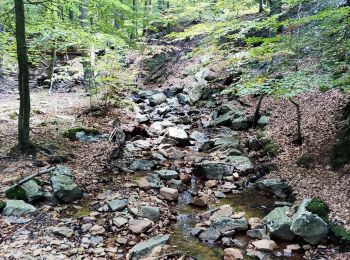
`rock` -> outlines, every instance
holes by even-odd
[[[203,82],[197,82],[190,86],[190,87],[188,91],[188,96],[191,102],[191,104],[194,104],[199,101],[202,97],[203,91],[204,91],[204,87],[205,83]]]
[[[244,231],[248,230],[248,226],[247,222],[245,218],[237,219],[233,219],[229,217],[219,217],[214,220],[212,226],[213,227],[224,235],[229,235],[229,236],[233,235],[235,231]]]
[[[209,220],[214,221],[222,217],[228,217],[232,215],[233,213],[233,208],[229,205],[224,205],[220,207],[219,210],[215,210],[213,213],[209,218]]]
[[[220,116],[215,119],[215,125],[220,126],[231,126],[232,119],[233,117],[231,113],[229,112]]]
[[[51,230],[53,234],[66,237],[69,238],[73,236],[74,234],[74,230],[70,228],[66,227],[52,227]]]
[[[165,156],[169,159],[177,160],[181,159],[185,157],[185,153],[179,150],[174,147],[170,147],[169,149],[166,149],[167,156]]]
[[[153,95],[149,98],[149,102],[151,106],[156,106],[161,104],[165,102],[167,98],[163,93],[158,93],[154,95]]]
[[[276,196],[280,198],[287,198],[291,191],[291,188],[281,179],[261,179],[256,182],[255,182],[254,186],[261,190],[266,191],[272,193]]]
[[[153,169],[156,165],[156,163],[155,162],[151,160],[137,159],[138,160],[134,160],[130,167],[131,170],[136,171],[147,171]]]
[[[125,209],[128,205],[128,199],[114,199],[116,200],[111,200],[113,201],[108,202],[108,206],[110,207],[112,211],[119,211]]]
[[[157,236],[141,242],[137,244],[129,251],[129,255],[132,260],[137,260],[150,255],[155,247],[166,244],[169,239],[169,235],[160,235],[162,236]]]
[[[205,185],[206,187],[211,189],[217,187],[218,183],[218,181],[216,180],[209,180],[205,182]]]
[[[266,239],[268,237],[265,229],[252,229],[247,231],[247,236],[251,238],[258,239]]]
[[[272,240],[262,239],[264,240],[253,241],[252,243],[254,247],[258,250],[267,251],[273,251],[273,250],[278,248],[277,244]]]
[[[221,149],[219,150],[225,150],[229,148],[234,148],[238,149],[240,148],[240,144],[236,137],[230,136],[226,136],[219,138],[214,142],[215,150]]]
[[[36,208],[33,206],[24,202],[25,201],[19,200],[6,200],[6,205],[2,212],[3,215],[6,216],[21,216],[26,214],[33,213],[36,211]]]
[[[259,120],[258,121],[258,125],[265,126],[269,123],[269,117],[267,116],[261,116]]]
[[[251,120],[250,120],[245,117],[239,117],[234,119],[233,119],[231,123],[231,128],[234,130],[245,130],[249,128],[252,124]]]
[[[200,207],[206,207],[208,202],[207,203],[207,199],[203,196],[199,196],[201,197],[197,197],[193,198],[191,202],[189,203],[192,205]]]
[[[233,165],[236,170],[241,173],[248,173],[254,171],[254,167],[253,165],[248,157],[240,156],[229,156],[225,161]]]
[[[137,114],[135,117],[136,121],[141,124],[144,123],[146,123],[150,121],[150,117],[148,115],[144,114]]]
[[[191,104],[191,101],[188,95],[186,95],[181,93],[176,96],[178,101],[181,105],[184,105]]]
[[[188,135],[184,129],[177,127],[171,127],[169,128],[168,129],[168,137],[178,142],[180,146],[185,146],[189,144],[189,139]]]
[[[128,220],[122,217],[115,217],[117,218],[113,218],[113,224],[117,226],[119,228],[123,226],[127,223],[128,223]]]
[[[155,222],[159,220],[160,216],[160,209],[159,207],[143,206],[141,208],[141,215],[146,218],[150,219],[150,220]]]
[[[226,196],[223,192],[219,191],[215,191],[214,194],[215,197],[218,198],[226,198]]]
[[[167,200],[177,200],[179,193],[178,195],[178,190],[176,189],[164,187],[160,189],[160,195],[166,199]]]
[[[221,162],[213,161],[206,161],[197,164],[196,163],[195,168],[196,173],[200,176],[202,176],[206,179],[211,180],[221,180],[223,177],[231,174],[233,170],[231,166],[227,164]]]
[[[293,240],[295,236],[294,235],[290,230],[291,224],[291,219],[288,215],[290,208],[286,206],[284,207],[280,207],[276,208],[270,212],[267,216],[265,216],[264,220],[271,235],[273,237],[289,241]]]
[[[212,227],[209,227],[208,229],[201,233],[200,232],[199,239],[202,241],[208,243],[213,243],[219,239],[221,235],[221,233],[217,230]]]
[[[265,227],[265,224],[264,224],[262,219],[255,217],[248,219],[248,223],[251,229],[260,229]]]
[[[203,133],[197,131],[193,131],[190,136],[191,139],[195,141],[200,143],[204,143],[208,141],[208,137]]]
[[[224,260],[231,260],[244,259],[244,258],[240,250],[235,248],[228,248],[224,249]]]
[[[34,180],[30,180],[21,185],[21,186],[25,191],[26,195],[26,199],[30,202],[35,200],[41,198],[43,194],[43,190],[41,186]]]
[[[82,198],[82,192],[80,188],[74,181],[73,175],[69,168],[62,166],[59,165],[53,172],[51,177],[50,179],[53,191],[55,196],[62,201],[66,203],[74,201]]]
[[[182,92],[183,88],[177,87],[173,87],[175,88],[168,88],[163,91],[164,94],[169,98],[175,97],[175,96],[181,92]]]
[[[292,219],[291,226],[290,230],[296,235],[300,236],[307,242],[313,245],[317,244],[328,235],[328,226],[319,216],[308,211],[306,208],[310,200],[304,199],[299,206],[297,211]]]
[[[195,228],[191,229],[191,235],[196,237],[197,236],[202,232],[206,230],[206,228],[202,227],[193,227]]]
[[[59,202],[57,198],[55,197],[53,193],[45,191],[44,193],[43,191],[42,197],[46,200],[46,204],[47,203],[50,205],[55,206],[59,204]]]
[[[101,235],[105,233],[106,232],[105,228],[101,226],[96,224],[97,225],[92,226],[89,231],[91,231],[89,232],[93,235]]]
[[[161,179],[165,180],[178,179],[179,177],[179,173],[174,170],[157,170],[159,171],[154,171],[155,174],[159,175]]]
[[[245,245],[243,243],[236,239],[234,239],[227,237],[223,237],[221,241],[223,247],[232,247],[245,248]]]
[[[149,175],[138,180],[138,186],[142,189],[148,190],[151,189],[159,189],[163,187],[164,186],[162,182],[157,174],[149,174]]]
[[[153,222],[147,219],[133,219],[129,221],[129,230],[134,233],[137,234],[146,232],[153,224]]]
[[[179,180],[171,179],[173,180],[168,181],[167,183],[169,188],[171,188],[179,190],[180,192],[184,190],[185,188],[186,190],[186,186],[183,185],[183,181]]]

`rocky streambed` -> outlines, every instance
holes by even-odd
[[[305,258],[315,259],[315,249],[322,247],[333,251],[340,249],[330,243],[329,225],[324,218],[309,208],[310,200],[305,200],[300,204],[293,204],[291,188],[281,179],[268,179],[268,172],[279,170],[271,161],[277,149],[269,138],[263,134],[263,128],[268,122],[267,115],[260,118],[258,128],[252,129],[252,119],[240,106],[219,102],[221,96],[214,96],[202,107],[194,107],[192,94],[197,92],[174,88],[163,90],[149,90],[134,94],[136,124],[115,128],[110,140],[118,144],[111,157],[112,173],[105,174],[108,178],[96,195],[83,193],[85,187],[78,187],[70,170],[63,166],[57,167],[50,176],[50,186],[41,191],[40,182],[31,182],[32,187],[23,186],[26,196],[22,199],[34,204],[37,199],[32,196],[46,197],[45,205],[38,204],[42,213],[35,215],[31,219],[8,219],[12,223],[40,223],[43,227],[40,231],[33,225],[2,243],[7,253],[18,244],[17,238],[31,235],[35,240],[37,245],[28,247],[28,253],[34,257],[45,256],[50,253],[59,258],[78,259],[83,256],[116,259],[245,259],[250,257],[261,259],[299,259]],[[37,211],[36,207],[17,199],[4,202],[3,213],[7,218]],[[80,203],[63,205],[79,199]],[[85,142],[89,140],[100,141],[92,138],[83,138]],[[40,191],[40,195],[34,194],[33,190]]]

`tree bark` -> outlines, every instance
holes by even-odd
[[[264,11],[264,5],[263,0],[259,0],[259,13],[265,12]]]
[[[263,99],[265,95],[266,94],[261,93],[259,98],[256,108],[254,115],[253,122],[253,126],[254,128],[257,124],[259,120],[261,115],[260,116],[260,111]]]
[[[29,130],[30,108],[30,101],[29,78],[28,57],[27,50],[25,32],[25,15],[24,4],[23,0],[15,0],[16,26],[17,55],[19,72],[18,73],[18,82],[20,99],[20,103],[18,123],[18,143],[19,149],[23,151],[28,149],[30,147]]]
[[[2,48],[3,48],[1,40],[0,41],[0,79],[4,78],[3,77],[3,56],[4,52]],[[3,31],[4,33],[4,29],[1,23],[0,25],[0,35],[2,38]]]
[[[295,101],[291,98],[289,98],[290,102],[294,105],[296,109],[297,119],[296,118],[297,124],[297,132],[295,140],[293,140],[293,142],[299,145],[301,145],[303,141],[302,133],[301,128],[302,115],[301,114],[300,105]]]

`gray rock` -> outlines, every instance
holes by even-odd
[[[177,199],[179,195],[178,190],[176,189],[165,187],[164,187],[160,189],[160,195],[166,199],[167,200],[174,201],[172,200],[177,200]]]
[[[154,95],[153,95],[149,98],[149,102],[151,106],[156,106],[161,104],[165,102],[167,98],[163,93],[158,93]]]
[[[220,217],[216,219],[213,222],[212,226],[219,231],[224,235],[233,235],[235,231],[244,231],[248,230],[248,224],[246,219],[244,218],[237,219],[233,219],[229,217]]]
[[[164,187],[164,185],[157,174],[149,174],[148,176],[141,178],[138,182],[138,186],[141,188],[146,190],[151,189],[159,189],[163,187]]]
[[[248,230],[247,232],[247,236],[251,238],[258,239],[264,239],[268,238],[266,232],[266,230],[264,229],[251,229],[253,230]]]
[[[226,136],[220,138],[215,141],[214,146],[215,147],[214,150],[226,150],[230,148],[231,149],[233,148],[238,149],[240,148],[240,144],[238,140],[234,137],[230,136]]]
[[[208,243],[213,243],[219,239],[221,235],[221,233],[219,231],[212,227],[209,227],[208,229],[201,233],[200,233],[199,237],[201,241]]]
[[[66,227],[52,227],[51,230],[52,233],[56,235],[63,236],[69,238],[73,236],[74,234],[74,230],[70,228]]]
[[[228,175],[232,173],[233,169],[231,166],[222,162],[212,161],[205,161],[203,162],[195,165],[195,169],[196,173],[200,176],[202,176],[206,179],[211,180],[219,180]]]
[[[254,171],[254,167],[249,158],[244,156],[229,156],[228,158],[227,156],[226,162],[232,164],[237,171],[241,173],[248,173]]]
[[[74,182],[74,178],[72,173],[69,168],[68,168],[64,166],[56,166],[58,167],[54,170],[50,179],[53,191],[55,196],[60,200],[66,203],[74,201],[82,198],[82,192],[79,186]]]
[[[258,119],[258,124],[262,126],[266,126],[269,122],[269,117],[265,116],[261,116],[259,120]]]
[[[313,245],[317,244],[328,235],[328,225],[317,215],[310,212],[306,210],[307,204],[311,201],[307,199],[304,199],[299,206],[298,210],[295,214],[292,219],[291,227],[291,231],[296,235],[300,236],[307,242]]]
[[[273,250],[278,248],[277,244],[272,240],[265,239],[261,240],[253,241],[252,243],[256,249],[264,251],[273,251]]]
[[[57,198],[55,197],[53,193],[45,191],[46,192],[43,192],[42,196],[46,201],[49,204],[55,206],[59,204],[59,202]]]
[[[200,233],[205,231],[207,229],[203,227],[195,227],[193,228],[192,228],[190,232],[192,236],[196,236],[195,237],[200,235]]]
[[[203,82],[196,82],[189,88],[188,93],[189,98],[191,102],[191,104],[193,104],[199,101],[202,97],[203,91],[204,91],[204,87],[205,83]]]
[[[177,127],[170,127],[169,129],[168,127],[168,132],[167,136],[171,139],[172,139],[178,142],[180,146],[185,146],[189,144],[189,139],[188,135],[184,129]]]
[[[273,210],[263,219],[267,226],[268,230],[270,233],[272,237],[274,237],[285,240],[290,241],[294,239],[295,235],[290,231],[291,223],[291,218],[287,215],[290,210],[290,208],[286,206],[284,207],[280,207],[276,208]]]
[[[141,123],[146,123],[150,121],[150,117],[148,115],[144,114],[137,114],[135,117],[135,118],[137,122],[143,124]]]
[[[215,119],[215,125],[220,126],[231,126],[232,122],[232,118],[233,118],[232,114],[230,112],[228,113],[221,115]]]
[[[233,119],[231,123],[231,128],[234,130],[244,130],[249,128],[251,124],[251,121],[249,120],[245,117],[239,117],[234,119]]]
[[[149,256],[154,248],[158,246],[166,244],[169,239],[169,235],[160,235],[162,236],[157,236],[141,242],[135,245],[129,252],[130,257],[132,260],[136,260],[147,257]]]
[[[270,192],[271,193],[280,198],[286,198],[289,194],[291,189],[290,188],[282,179],[260,179],[253,185],[256,187],[261,190]]]
[[[153,169],[156,165],[156,163],[155,162],[151,160],[138,159],[134,161],[133,162],[130,167],[131,170],[136,171],[147,171]]]
[[[26,199],[30,202],[35,200],[41,198],[43,194],[43,190],[41,186],[37,184],[37,182],[33,180],[30,180],[21,185],[21,187],[25,190],[26,194]]]
[[[108,206],[110,207],[112,211],[119,211],[125,209],[128,205],[128,199],[114,199],[116,200],[111,200],[113,201],[108,202]]]
[[[215,191],[214,194],[215,197],[218,198],[226,198],[226,196],[223,192],[219,191]]]
[[[19,216],[35,212],[36,210],[37,209],[33,206],[24,202],[25,201],[19,200],[6,200],[6,206],[3,210],[2,214],[5,216]]]
[[[164,180],[178,179],[179,175],[179,173],[177,171],[173,170],[157,170],[159,171],[154,171],[155,174],[159,175],[160,178]]]
[[[160,209],[159,207],[143,206],[141,208],[141,215],[146,218],[150,219],[150,220],[155,222],[159,220],[160,216]]]
[[[204,143],[207,141],[208,141],[208,136],[207,138],[206,134],[196,131],[193,131],[191,135],[190,136],[191,139],[197,141],[195,142]]]
[[[173,179],[171,180],[167,183],[169,188],[171,188],[179,190],[181,193],[181,191],[184,187],[183,186],[183,182],[181,180],[177,180]]]
[[[213,222],[223,217],[228,217],[232,215],[233,213],[233,209],[229,204],[228,206],[227,204],[222,206],[217,210],[215,210],[209,218],[209,220],[213,221]]]
[[[123,226],[127,223],[128,223],[128,220],[122,217],[115,217],[117,218],[113,218],[113,224],[117,226],[119,228]]]
[[[192,104],[191,103],[191,101],[188,95],[186,95],[181,93],[176,96],[178,100],[178,102],[182,105]]]
[[[153,222],[147,219],[133,219],[129,221],[129,230],[134,233],[137,234],[143,233],[147,231],[153,224]]]

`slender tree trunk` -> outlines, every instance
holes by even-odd
[[[20,100],[19,116],[18,121],[18,141],[19,149],[23,151],[30,147],[29,130],[30,108],[30,101],[29,78],[28,57],[27,50],[25,32],[25,13],[23,0],[15,0],[16,26],[17,57],[18,61],[18,80]]]
[[[259,13],[265,12],[264,11],[264,5],[263,0],[259,0]]]
[[[259,120],[261,115],[260,112],[261,107],[263,99],[265,95],[264,93],[261,93],[259,99],[257,103],[256,109],[254,115],[253,122],[253,126],[254,128],[257,124]]]
[[[300,108],[300,104],[299,104],[291,98],[289,98],[290,102],[294,105],[296,109],[297,119],[296,118],[297,124],[297,132],[295,140],[293,140],[293,142],[299,145],[301,145],[303,141],[303,139],[301,129],[301,125],[302,117]]]
[[[50,85],[49,94],[51,94],[53,86],[54,80],[54,71],[56,60],[56,46],[54,46],[53,48],[52,46],[51,53],[51,62],[49,68],[49,74],[48,74],[50,81]]]
[[[4,52],[1,40],[2,38],[2,34],[4,33],[4,29],[2,25],[0,23],[0,79],[4,78],[3,77],[3,58]]]

